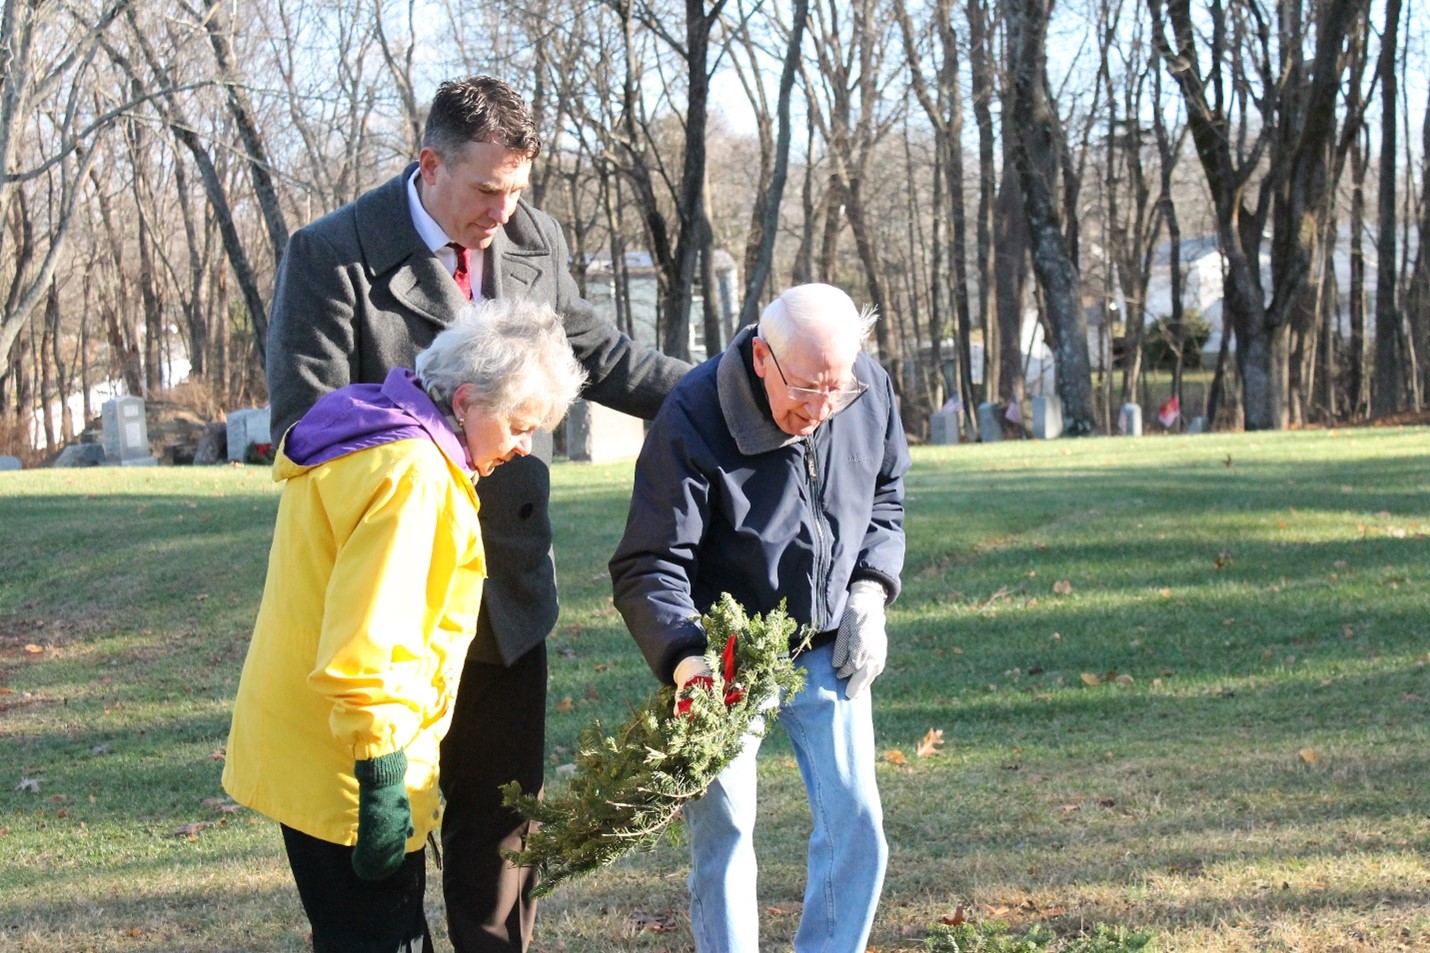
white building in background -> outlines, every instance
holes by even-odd
[[[1188,313],[1195,312],[1208,323],[1211,332],[1201,350],[1202,366],[1213,366],[1219,353],[1224,333],[1230,333],[1223,325],[1224,258],[1215,235],[1182,240],[1179,251],[1183,284],[1182,305]],[[1054,393],[1053,355],[1047,344],[1035,307],[1025,312],[1020,346],[1027,375],[1028,396]],[[1155,251],[1143,315],[1144,329],[1171,315],[1171,246],[1166,242]],[[1350,333],[1350,244],[1348,232],[1341,231],[1331,257],[1336,276],[1338,333],[1347,338]],[[1086,307],[1089,356],[1094,373],[1110,363],[1111,335],[1104,337],[1101,329],[1107,310],[1101,303]],[[1365,241],[1365,285],[1367,313],[1372,306],[1377,270],[1369,240]],[[1268,302],[1272,292],[1270,260],[1270,237],[1262,244],[1261,275]],[[982,382],[982,345],[976,342],[972,345],[974,383]],[[1117,314],[1125,313],[1126,302],[1119,292],[1111,303]],[[1373,336],[1373,322],[1368,321],[1366,333]]]
[[[1183,305],[1187,310],[1195,309],[1210,325],[1211,335],[1203,348],[1204,362],[1214,361],[1220,349],[1223,332],[1223,289],[1225,264],[1215,235],[1181,241],[1180,256],[1183,272]],[[1348,338],[1350,334],[1351,248],[1349,230],[1343,229],[1338,232],[1330,260],[1335,273],[1337,333]],[[1167,316],[1171,313],[1170,245],[1165,244],[1157,248],[1147,294],[1146,324]],[[1367,311],[1367,335],[1373,337],[1374,327],[1371,319],[1378,269],[1371,235],[1363,238],[1365,304]],[[1268,304],[1273,291],[1270,256],[1270,238],[1269,234],[1261,247],[1260,263],[1261,279]],[[1413,245],[1408,256],[1413,260],[1415,253]]]
[[[656,329],[659,306],[659,280],[651,255],[644,251],[625,252],[634,338],[647,346],[660,347]],[[721,345],[728,343],[736,329],[743,291],[735,258],[723,249],[716,249],[714,255],[716,305],[722,328]],[[587,298],[601,313],[614,322],[616,318],[614,295],[614,278],[610,254],[602,253],[589,257],[586,270]],[[691,360],[698,363],[706,358],[703,321],[704,296],[697,293],[692,300],[689,340]]]

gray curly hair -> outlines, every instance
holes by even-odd
[[[504,298],[467,306],[452,325],[437,335],[429,346],[417,356],[414,370],[429,394],[445,413],[450,413],[453,396],[462,384],[474,385],[473,406],[481,413],[509,419],[518,412],[532,412],[546,429],[556,424],[579,394],[587,376],[573,355],[557,313],[548,305],[524,298]]]

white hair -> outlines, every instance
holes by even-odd
[[[758,325],[757,334],[778,350],[792,348],[797,340],[816,330],[846,344],[852,351],[861,348],[878,317],[876,308],[868,305],[858,308],[848,294],[830,284],[810,283],[791,287],[781,294],[763,310]]]
[[[445,413],[450,413],[454,393],[465,383],[473,386],[471,406],[481,413],[509,419],[518,412],[532,412],[545,428],[555,425],[578,396],[587,376],[572,353],[557,313],[548,305],[525,298],[505,298],[468,305],[453,324],[439,334],[416,358],[414,370],[425,388]]]

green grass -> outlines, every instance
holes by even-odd
[[[903,596],[890,612],[892,659],[874,689],[891,868],[871,946],[874,950],[1131,950],[1139,936],[1163,951],[1379,951],[1430,946],[1430,430],[1389,428],[918,448],[908,484],[909,555]],[[0,947],[42,951],[304,950],[307,932],[271,822],[215,801],[228,711],[260,592],[277,491],[260,467],[190,469],[31,471],[0,475]],[[553,637],[549,752],[553,776],[592,717],[614,723],[655,684],[610,605],[605,563],[623,527],[630,467],[557,465],[552,479],[563,614]],[[685,951],[685,848],[661,847],[560,892],[542,905],[536,951]],[[808,820],[789,745],[777,730],[762,751],[761,901],[767,946],[786,949],[797,922]],[[938,753],[921,758],[917,746],[930,730],[943,732]],[[428,898],[441,949],[441,899],[434,881]]]

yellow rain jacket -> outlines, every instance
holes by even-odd
[[[438,785],[438,744],[447,730],[467,649],[475,632],[485,567],[472,476],[435,440],[419,436],[368,446],[309,467],[295,463],[285,454],[300,421],[279,451],[273,479],[284,482],[262,601],[238,689],[222,781],[234,800],[310,836],[349,847],[356,842],[358,791],[353,762],[404,750],[414,832],[406,850],[418,850],[441,819]]]

